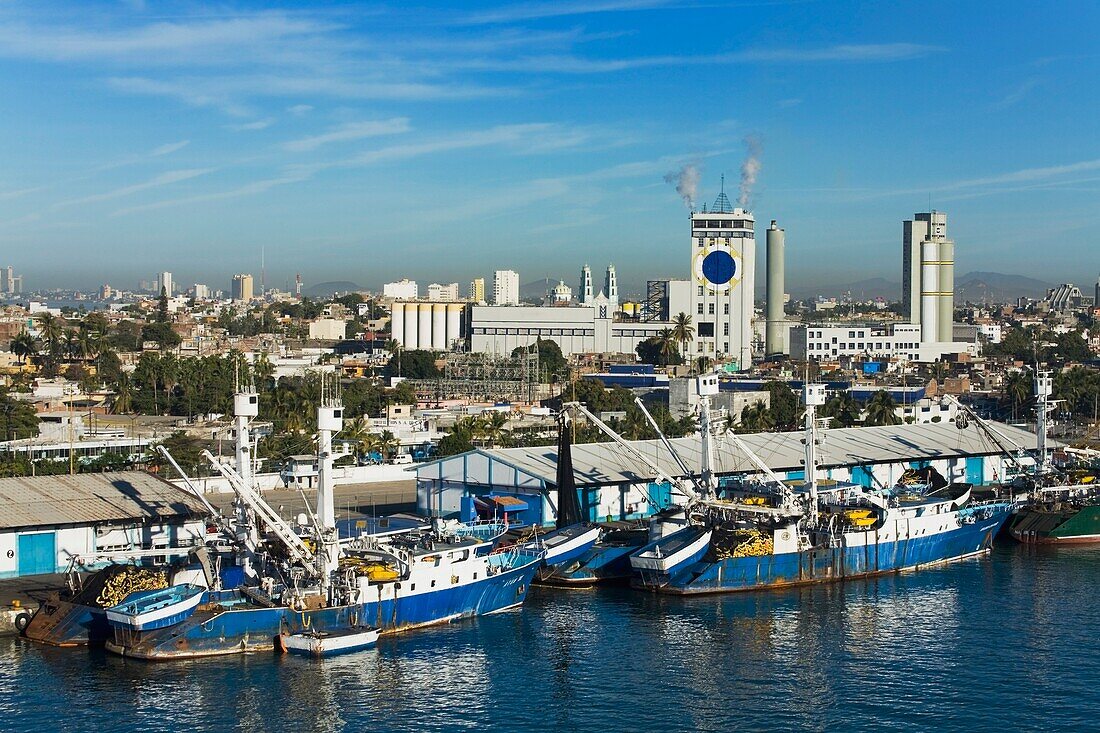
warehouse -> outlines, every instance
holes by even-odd
[[[947,422],[922,424],[835,429],[821,433],[819,478],[846,480],[868,487],[890,487],[910,468],[931,465],[950,480],[982,485],[1001,479],[1012,462],[989,436],[972,422],[964,427]],[[556,446],[501,449],[479,449],[423,464],[417,468],[417,501],[420,514],[449,517],[464,515],[469,518],[471,508],[509,512],[516,521],[532,524],[551,524],[556,516]],[[591,520],[642,518],[679,501],[667,484],[657,483],[654,472],[624,448],[611,442],[574,445],[572,452],[575,480]],[[803,432],[747,434],[739,437],[781,478],[802,479]],[[715,452],[716,473],[725,480],[758,473],[748,458],[728,436],[718,436]],[[672,455],[657,441],[630,441],[630,445],[672,477],[683,477]],[[1014,449],[1034,447],[1035,434],[1003,424],[992,423],[1003,443]],[[690,437],[671,440],[674,449],[693,472],[701,470],[700,440]]]
[[[58,572],[63,572],[74,558],[80,558],[88,567],[116,555],[158,558],[180,555],[205,539],[207,514],[200,501],[185,491],[151,474],[140,472],[113,472],[54,476],[0,478],[0,578]]]

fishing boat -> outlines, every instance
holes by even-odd
[[[1100,482],[1097,478],[1095,452],[1090,457],[1094,460],[1077,471],[1060,470],[1051,465],[1047,452],[1048,414],[1052,403],[1053,381],[1049,373],[1036,370],[1035,382],[1037,423],[1036,459],[1031,475],[1019,477],[1026,488],[1026,497],[1017,508],[1008,528],[1010,535],[1019,542],[1030,544],[1087,544],[1100,543]]]
[[[544,555],[519,546],[495,551],[494,544],[467,533],[452,531],[441,522],[397,532],[369,533],[342,539],[337,531],[332,482],[332,436],[342,428],[342,407],[337,399],[323,400],[318,413],[318,485],[315,508],[310,509],[312,536],[304,537],[284,519],[235,471],[206,452],[206,460],[226,478],[249,512],[244,520],[250,527],[265,526],[268,536],[244,541],[256,579],[232,591],[215,593],[192,614],[174,625],[139,631],[117,628],[106,646],[109,651],[133,658],[163,660],[270,650],[274,637],[307,633],[341,634],[370,625],[384,635],[514,608],[523,602]]]
[[[281,651],[301,655],[320,658],[362,650],[374,645],[379,638],[380,630],[376,628],[366,627],[362,628],[351,628],[328,632],[314,630],[293,634],[281,633],[278,638],[278,646]]]
[[[924,567],[987,552],[1009,513],[1009,502],[981,504],[971,500],[970,485],[956,484],[916,495],[910,485],[887,491],[873,491],[851,483],[820,480],[817,475],[818,426],[815,409],[825,403],[824,385],[807,384],[803,390],[806,408],[805,447],[806,479],[799,484],[782,480],[734,434],[726,435],[757,467],[764,477],[719,495],[713,472],[713,444],[708,398],[717,392],[717,380],[707,376],[699,381],[703,467],[701,491],[693,496],[688,508],[689,525],[650,543],[631,555],[634,587],[662,593],[689,594],[743,591],[864,577]]]
[[[106,609],[106,617],[111,626],[137,631],[142,631],[160,628],[178,623],[191,615],[199,604],[207,590],[204,586],[181,584],[162,589],[140,592],[129,595],[122,603]]]

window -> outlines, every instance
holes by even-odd
[[[699,285],[697,289],[697,295],[700,297],[704,296],[704,286]]]
[[[715,305],[713,302],[708,304],[708,314],[712,316],[715,312]]]
[[[729,304],[728,302],[723,304],[723,313],[726,315],[730,314],[729,313]]]
[[[704,306],[701,302],[697,304],[697,314],[699,315],[703,315],[704,311]]]
[[[724,341],[723,346],[723,351],[727,353],[729,352],[729,343]]]
[[[729,333],[729,323],[727,322],[723,324],[723,335],[728,337]]]
[[[855,338],[856,336],[856,335],[855,331],[849,331],[849,338]]]

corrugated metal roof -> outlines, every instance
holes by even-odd
[[[820,467],[827,468],[997,454],[1002,450],[973,422],[961,430],[952,422],[887,426],[831,429],[820,433],[823,442],[819,450]],[[611,484],[652,480],[652,472],[626,450],[615,443],[574,444],[571,451],[577,485]],[[773,470],[778,472],[802,470],[803,431],[782,433],[759,433],[738,436]],[[556,446],[542,447],[497,449],[475,451],[550,483],[556,483]],[[716,470],[719,474],[758,472],[747,456],[728,438],[718,437],[714,450]],[[682,475],[674,459],[658,440],[628,441],[636,449],[672,476]],[[701,447],[697,438],[678,438],[670,441],[693,473],[701,471]],[[1009,446],[1035,446],[1035,434],[1001,423],[991,423]],[[434,463],[421,465],[418,474],[432,479],[434,471],[423,469]],[[460,457],[439,459],[445,461]]]
[[[0,529],[73,525],[100,522],[204,515],[205,511],[200,502],[181,489],[153,475],[142,472],[112,472],[53,476],[0,478]]]

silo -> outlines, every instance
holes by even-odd
[[[415,350],[419,348],[419,336],[417,310],[417,304],[411,303],[406,305],[405,309],[404,348],[408,350]]]
[[[766,355],[785,353],[783,339],[785,272],[784,252],[785,246],[785,231],[777,226],[777,222],[773,219],[766,235],[766,288]]]
[[[418,307],[419,333],[419,348],[426,350],[432,349],[431,329],[432,325],[432,304],[428,303],[420,303]]]
[[[431,338],[432,348],[437,351],[446,349],[446,305],[442,303],[435,303],[432,307],[432,336]]]
[[[391,337],[400,345],[405,346],[405,335],[404,331],[405,327],[405,303],[394,303],[391,308],[391,323],[390,321]]]
[[[931,240],[925,240],[921,247],[921,341],[927,343],[935,342],[939,335],[938,323],[939,277],[939,256],[940,242]]]
[[[941,240],[939,247],[938,318],[938,342],[953,342],[953,323],[954,319],[953,308],[954,273],[954,245],[952,240]]]
[[[462,319],[463,305],[459,303],[451,303],[446,306],[447,310],[446,331],[446,345],[448,349],[453,348],[455,343],[461,339],[461,323]]]

